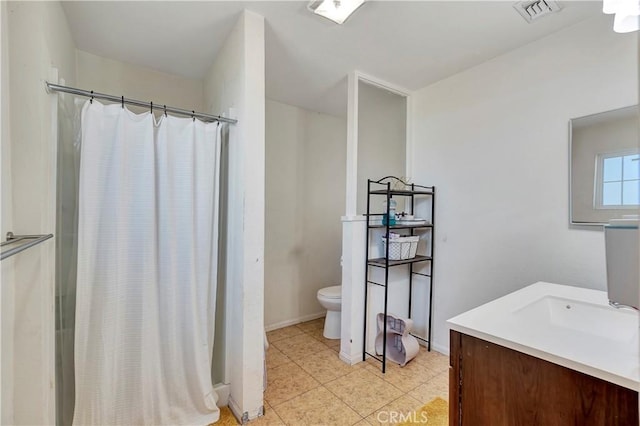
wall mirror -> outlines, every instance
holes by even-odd
[[[570,149],[569,153],[570,181],[570,223],[574,225],[600,225],[608,223],[612,219],[638,213],[640,205],[640,163],[638,105],[628,107],[591,115],[570,120]]]

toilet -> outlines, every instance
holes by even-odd
[[[341,285],[322,288],[317,293],[318,302],[327,310],[324,326],[323,336],[328,339],[339,339],[341,332]]]

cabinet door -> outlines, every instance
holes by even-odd
[[[591,426],[638,425],[638,393],[628,389],[510,349],[466,335],[459,335],[456,351],[458,352],[459,364],[456,376],[463,379],[459,382],[458,417],[450,424],[474,426],[512,426],[516,425],[563,426],[568,425]]]

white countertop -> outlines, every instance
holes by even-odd
[[[562,366],[605,380],[636,391],[640,391],[640,352],[638,312],[626,309],[616,309],[609,306],[606,292],[543,282],[538,282],[450,319],[448,323],[453,330],[531,355]]]

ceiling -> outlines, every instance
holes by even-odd
[[[91,53],[173,74],[198,79],[202,79],[243,8],[251,10],[265,17],[266,47],[266,94],[268,98],[320,112],[341,116],[346,115],[346,75],[354,69],[410,90],[418,89],[583,20],[601,14],[601,2],[563,1],[560,13],[543,17],[529,25],[513,8],[511,1],[367,1],[342,27],[312,14],[306,9],[307,1],[256,2],[226,1],[195,2],[133,1],[71,1],[62,2],[77,48]]]

